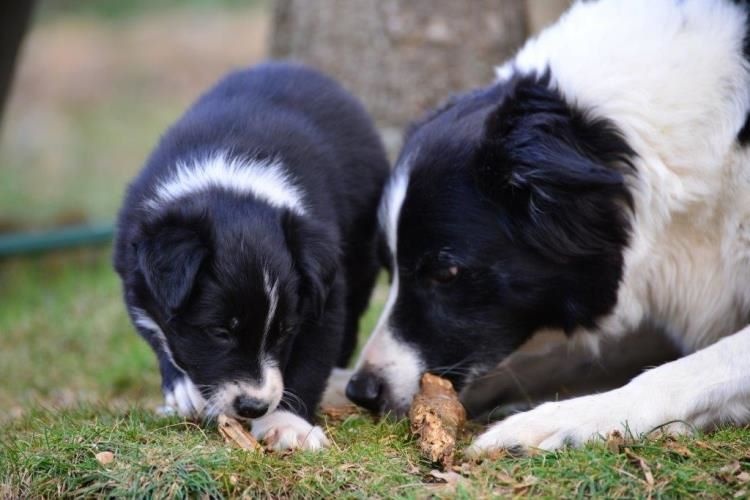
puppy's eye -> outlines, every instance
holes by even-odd
[[[229,330],[232,331],[236,330],[237,329],[239,325],[239,321],[238,318],[234,317],[232,317],[229,322]]]
[[[232,342],[232,336],[229,330],[222,328],[215,328],[211,330],[211,334],[213,338],[224,343],[228,343]]]
[[[459,273],[459,267],[454,265],[455,266],[449,266],[437,269],[433,271],[430,277],[431,281],[437,284],[447,284],[453,282],[457,277]]]

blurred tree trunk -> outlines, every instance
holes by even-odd
[[[4,3],[0,9],[0,118],[2,118],[5,102],[8,96],[13,76],[18,53],[21,43],[30,23],[35,2],[34,0],[24,0],[20,1],[12,1]]]
[[[517,0],[275,0],[273,34],[271,50],[274,57],[295,59],[310,64],[337,78],[350,90],[360,97],[381,126],[401,128],[444,100],[452,93],[492,82],[494,67],[510,56],[526,38],[528,26],[523,0]]]

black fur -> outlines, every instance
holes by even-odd
[[[629,239],[628,213],[631,202],[626,180],[635,174],[631,161],[634,154],[614,124],[570,106],[550,84],[548,76],[519,78],[459,97],[410,131],[397,168],[410,168],[408,189],[400,214],[397,243],[399,290],[390,325],[397,337],[417,348],[428,370],[446,374],[460,388],[469,369],[490,368],[541,327],[558,327],[569,332],[580,326],[589,327],[614,307],[623,264],[623,251]]]
[[[270,302],[264,286],[264,271],[279,285],[279,306],[264,350],[282,367],[285,388],[304,402],[291,408],[311,420],[332,366],[346,363],[354,346],[358,320],[366,305],[379,268],[375,212],[388,167],[385,153],[371,123],[360,104],[332,80],[304,66],[272,63],[229,74],[196,102],[175,125],[168,130],[128,190],[118,222],[114,261],[123,282],[125,300],[131,315],[136,307],[146,312],[164,331],[170,352],[179,367],[175,367],[154,333],[138,325],[138,330],[153,347],[159,359],[165,391],[171,388],[183,369],[208,398],[219,382],[260,377],[259,350]],[[293,182],[302,192],[307,213],[303,216],[248,195],[215,187],[191,194],[154,210],[144,204],[153,197],[160,182],[171,176],[177,163],[205,157],[220,150],[247,161],[279,158]]]

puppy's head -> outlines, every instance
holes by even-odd
[[[458,388],[500,361],[541,327],[562,328],[569,332],[579,327],[590,327],[614,306],[622,267],[622,253],[628,237],[627,211],[630,200],[624,177],[629,170],[631,150],[609,122],[594,119],[566,104],[545,78],[529,78],[501,84],[457,99],[416,127],[410,134],[381,204],[381,223],[392,253],[393,279],[387,305],[347,388],[350,399],[375,411],[405,412],[418,388],[419,376],[427,370],[450,378]]]
[[[207,401],[205,416],[213,417],[221,413],[247,418],[257,418],[274,410],[281,403],[284,393],[283,372],[292,346],[304,323],[320,314],[335,273],[336,252],[326,231],[298,215],[259,203],[252,206],[233,198],[233,194],[207,192],[188,197],[161,210],[144,223],[136,249],[138,269],[141,280],[139,292],[164,335],[165,346],[176,365],[187,374]]]

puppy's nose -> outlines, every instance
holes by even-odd
[[[354,374],[349,381],[346,388],[346,397],[358,405],[375,412],[380,409],[380,402],[384,385],[382,380],[376,375],[368,371],[362,371]]]
[[[257,418],[265,415],[268,409],[268,403],[259,399],[250,397],[245,395],[241,395],[236,397],[233,404],[236,412],[239,416],[247,418]]]

